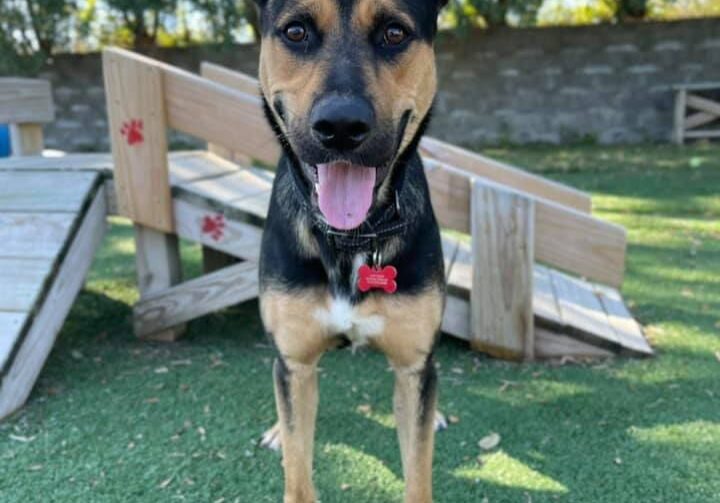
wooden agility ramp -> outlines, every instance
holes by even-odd
[[[264,118],[255,80],[215,65],[202,64],[202,77],[123,50],[107,49],[103,56],[113,154],[73,154],[62,158],[20,157],[0,161],[0,217],[32,211],[34,218],[64,219],[65,230],[56,232],[51,250],[38,259],[38,272],[6,266],[17,275],[34,284],[21,307],[17,287],[9,291],[14,308],[0,308],[0,341],[5,349],[0,401],[0,418],[21,404],[26,398],[88,268],[103,229],[105,214],[126,215],[135,223],[136,259],[140,300],[134,307],[134,328],[139,337],[172,341],[181,335],[190,320],[252,298],[258,295],[257,260],[274,174],[253,164],[275,165],[281,151]],[[591,199],[587,194],[437,140],[426,138],[420,143],[436,214],[443,229],[448,292],[443,331],[468,341],[473,348],[506,359],[527,360],[570,356],[651,355],[651,349],[618,292],[623,280],[626,245],[625,229],[591,216]],[[32,233],[15,224],[0,228],[0,279],[3,260],[17,260],[19,251],[6,248],[11,241],[22,249],[39,250]],[[206,274],[184,282],[181,276],[179,237],[202,244]],[[208,151],[167,153],[167,130],[171,128],[208,141]],[[65,203],[58,192],[42,192],[42,186],[68,187]],[[12,372],[33,360],[19,381]],[[5,238],[6,227],[14,233],[12,239]],[[42,229],[33,221],[27,220],[29,227]],[[58,287],[63,301],[54,301]]]
[[[39,169],[27,170],[0,166],[0,379],[0,419],[24,404],[54,343],[56,336],[80,289],[105,230],[106,200],[101,174],[93,172],[69,172]],[[42,151],[42,123],[53,117],[49,86],[46,82],[23,79],[0,79],[0,123],[12,123],[13,153],[18,156]]]

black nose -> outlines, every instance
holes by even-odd
[[[330,96],[320,100],[314,107],[310,117],[311,127],[316,138],[327,148],[339,151],[348,151],[356,149],[368,138],[374,121],[374,113],[370,104],[362,98],[345,96]]]

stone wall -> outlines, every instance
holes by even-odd
[[[440,87],[432,133],[441,138],[468,145],[514,143],[596,141],[602,143],[633,143],[649,141],[668,141],[671,133],[673,107],[672,84],[681,82],[720,81],[720,19],[657,24],[634,24],[577,28],[501,29],[477,33],[464,38],[445,37],[437,44]],[[46,130],[48,146],[70,151],[109,149],[100,59],[97,54],[59,56],[41,76],[52,80],[58,120]],[[196,72],[201,60],[209,60],[250,73],[257,69],[258,48],[245,46],[226,49],[208,47],[185,50],[160,50],[150,55]],[[178,146],[193,140],[173,134],[173,143]]]

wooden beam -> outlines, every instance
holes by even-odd
[[[592,205],[590,196],[583,192],[536,175],[521,170],[514,167],[436,139],[426,137],[421,141],[420,148],[421,152],[426,156],[470,173],[507,186],[512,189],[569,207],[584,213],[590,213]]]
[[[179,283],[182,277],[180,254],[177,235],[167,234],[136,224],[135,228],[136,262],[140,302]],[[164,341],[174,341],[184,334],[186,326],[181,324],[174,326],[166,323],[162,330],[154,331],[146,329],[136,331],[137,336],[153,340]],[[135,327],[140,323],[136,321]]]
[[[685,122],[684,125],[685,129],[692,129],[712,122],[716,120],[720,119],[720,116],[705,112],[697,112],[685,118]]]
[[[34,123],[18,123],[10,125],[11,155],[21,157],[38,155],[42,153],[44,146],[43,132],[42,125]]]
[[[534,356],[533,285],[534,204],[532,200],[516,192],[505,191],[485,184],[477,178],[472,185],[472,228],[473,280],[471,294],[471,347],[501,358],[520,360],[532,360]]]
[[[611,286],[619,287],[622,283],[624,274],[626,246],[626,230],[620,226],[600,220],[588,215],[540,198],[532,197],[535,204],[535,260]],[[473,178],[468,173],[436,161],[426,160],[426,168],[434,209],[441,226],[469,234],[471,228],[470,182]],[[486,185],[494,186],[499,190],[511,190],[504,186],[483,179]]]
[[[167,148],[167,127],[162,69],[125,51],[107,48],[103,53],[103,68],[107,98],[109,125],[115,169],[115,184],[118,202],[122,214],[137,223],[163,232],[173,232],[172,206],[168,171]]]
[[[68,313],[78,293],[82,287],[94,255],[102,240],[106,227],[105,196],[101,188],[95,196],[79,227],[65,256],[59,266],[56,276],[50,283],[50,288],[45,299],[34,318],[8,371],[2,381],[0,389],[0,418],[5,417],[23,405],[27,399]]]
[[[685,135],[685,122],[687,103],[687,98],[688,94],[686,89],[681,89],[676,91],[674,109],[674,121],[673,140],[676,144],[681,145],[684,143]]]
[[[48,123],[53,121],[55,117],[50,82],[45,80],[18,78],[0,78],[0,123],[10,124],[25,123]]]
[[[259,82],[255,79],[243,73],[230,70],[222,66],[207,62],[201,62],[200,75],[204,78],[238,91],[244,92],[252,96],[259,96]],[[244,153],[232,150],[220,145],[208,143],[208,151],[244,166],[250,166],[252,163],[252,158]],[[277,159],[271,163],[274,165]]]
[[[145,297],[134,308],[135,332],[141,336],[156,333],[177,325],[258,296],[258,279],[257,264],[246,262],[228,267]]]
[[[694,109],[712,114],[720,118],[720,103],[711,99],[700,96],[693,94],[687,94],[687,106]]]

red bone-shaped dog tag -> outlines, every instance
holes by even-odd
[[[397,284],[395,280],[397,276],[397,272],[396,268],[392,266],[388,266],[381,268],[373,268],[367,265],[362,265],[359,270],[359,274],[358,287],[361,292],[366,292],[372,289],[380,289],[389,294],[397,292]]]

